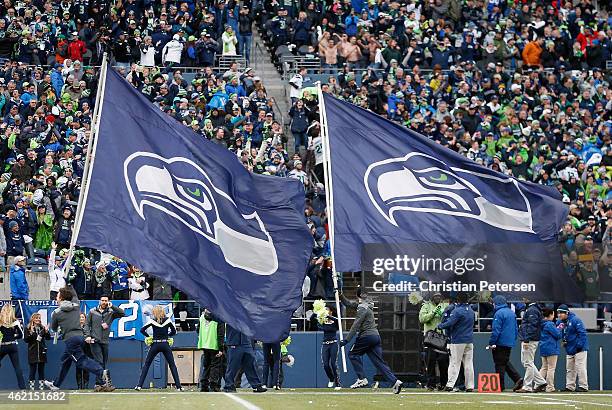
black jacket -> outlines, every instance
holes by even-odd
[[[33,332],[26,327],[24,339],[28,345],[28,364],[43,363],[47,363],[47,353],[46,340],[50,340],[50,333],[42,326],[35,326]],[[41,336],[43,340],[37,341],[37,336]]]

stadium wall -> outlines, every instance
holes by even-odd
[[[288,352],[295,357],[295,363],[293,367],[284,366],[284,387],[308,388],[317,387],[326,387],[327,382],[320,358],[320,344],[323,334],[319,332],[291,333],[292,341]],[[133,388],[137,383],[141,366],[146,355],[144,343],[134,340],[112,340],[110,347],[109,367],[113,382],[119,388]],[[590,389],[595,390],[599,389],[599,348],[603,347],[604,390],[612,390],[612,334],[589,334],[588,374]],[[491,353],[485,349],[490,333],[475,334],[475,349],[474,362],[476,373],[492,373],[494,369]],[[148,387],[152,381],[155,387],[163,387],[166,383],[166,363],[158,357],[151,367],[144,386]],[[65,345],[60,341],[56,346],[49,342],[46,372],[48,378],[55,378],[59,370],[59,358]],[[3,360],[0,375],[0,390],[16,389],[17,385],[8,356]],[[197,337],[195,332],[178,333],[174,339],[174,350],[191,349],[196,345]],[[556,388],[564,388],[565,376],[565,357],[563,353],[559,360],[556,373]],[[24,375],[27,380],[27,345],[20,340],[19,344],[21,365],[24,370]],[[348,374],[341,373],[342,385],[347,386],[356,379],[347,357]],[[523,369],[520,363],[520,347],[518,343],[512,353],[512,362],[521,374]],[[63,386],[68,389],[76,388],[75,376],[73,367]],[[364,359],[367,374],[372,375],[374,370],[368,359]],[[92,387],[94,378],[90,377],[90,387]],[[539,356],[535,362],[539,367],[540,361]],[[508,379],[507,385],[512,385]],[[339,358],[338,365],[342,366]],[[196,372],[200,366],[196,365]]]

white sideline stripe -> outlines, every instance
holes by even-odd
[[[600,403],[594,402],[590,402],[579,400],[573,400],[554,398],[545,397],[530,396],[521,395],[521,397],[528,398],[553,401],[566,403],[571,404],[576,404],[574,403],[582,404],[586,404],[596,406],[608,407],[612,407],[612,404]]]
[[[193,391],[178,392],[174,391],[167,392],[161,391],[149,391],[145,390],[139,391],[129,391],[104,392],[96,393],[98,392],[66,391],[69,395],[177,395],[200,394],[199,392]],[[433,396],[456,397],[459,401],[461,396],[471,396],[475,395],[491,397],[525,397],[525,395],[520,396],[515,393],[475,393],[450,393],[418,392],[402,391],[398,396]],[[315,392],[311,391],[286,391],[269,393],[275,395],[368,395],[372,396],[381,395],[395,395],[390,391],[386,392],[380,391],[368,391],[355,392],[346,390],[344,391]],[[531,399],[540,398],[545,398],[548,400],[554,400],[559,397],[612,397],[612,394],[606,393],[599,394],[593,393],[538,393],[526,397]],[[218,392],[209,392],[205,395],[221,395],[226,393]],[[245,394],[250,389],[245,389]],[[239,389],[238,394],[242,393]]]
[[[235,394],[227,393],[223,393],[225,396],[229,398],[238,403],[248,410],[261,410],[259,407],[253,404],[246,400],[239,397]]]

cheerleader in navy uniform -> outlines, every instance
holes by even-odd
[[[173,342],[172,336],[176,335],[176,329],[171,319],[166,317],[164,306],[158,305],[153,308],[152,313],[154,319],[140,329],[145,338],[145,343],[150,344],[150,347],[142,369],[138,385],[135,388],[135,390],[141,390],[144,380],[147,375],[150,366],[157,354],[162,353],[168,363],[178,391],[183,391],[174,359],[172,353],[171,347]],[[152,337],[147,332],[150,328],[152,332]]]
[[[16,319],[14,309],[10,303],[5,303],[0,311],[0,366],[4,357],[8,355],[13,366],[18,384],[20,390],[25,390],[26,388],[22,370],[19,359],[17,340],[23,338],[23,330],[20,322]]]
[[[324,319],[317,321],[318,328],[324,332],[321,350],[321,356],[323,364],[323,367],[329,380],[328,387],[337,390],[341,389],[337,368],[338,344],[338,339],[337,334],[339,327],[337,318],[333,316],[333,312],[330,307],[326,307],[327,315]]]

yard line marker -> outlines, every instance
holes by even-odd
[[[552,401],[567,403],[574,404],[574,403],[583,404],[587,404],[595,406],[610,407],[612,407],[612,404],[600,403],[594,402],[590,402],[578,400],[570,400],[566,399],[554,398],[532,396],[528,396],[522,395],[522,397],[536,399]]]
[[[248,410],[261,410],[261,408],[253,404],[246,400],[241,398],[235,394],[229,393],[224,393],[224,395],[228,397],[234,401],[238,403]]]

